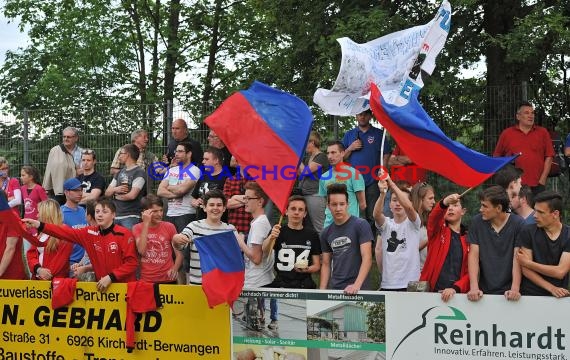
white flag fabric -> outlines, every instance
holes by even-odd
[[[433,72],[435,65],[435,59],[443,47],[449,31],[451,18],[451,5],[445,0],[441,5],[434,19],[427,24],[418,26],[392,33],[363,44],[358,44],[347,38],[336,39],[341,44],[342,56],[341,64],[338,76],[332,90],[318,88],[314,95],[313,100],[325,113],[334,115],[347,116],[357,114],[369,108],[370,83],[374,82],[379,86],[384,98],[387,102],[401,105],[405,104],[412,89],[423,87],[420,69],[429,74]]]

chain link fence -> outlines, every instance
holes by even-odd
[[[170,125],[174,119],[183,118],[188,123],[191,137],[206,147],[208,129],[203,123],[204,118],[215,110],[221,101],[202,106],[191,104],[157,104],[116,106],[111,108],[95,107],[88,109],[69,109],[25,110],[1,113],[0,118],[0,156],[6,157],[10,165],[10,176],[18,177],[22,165],[34,165],[43,175],[50,148],[61,143],[62,130],[68,126],[74,126],[80,130],[79,146],[97,151],[97,170],[109,180],[111,162],[117,149],[130,142],[131,131],[142,128],[149,132],[149,149],[160,158],[165,151],[170,134]],[[564,140],[570,131],[569,102],[567,94],[547,102],[540,90],[523,86],[516,87],[491,87],[479,89],[479,101],[471,96],[469,101],[461,101],[461,93],[443,97],[424,96],[420,99],[425,109],[447,135],[473,149],[491,155],[501,130],[515,123],[516,108],[521,99],[527,99],[537,106],[537,122],[551,130],[556,130]],[[312,104],[312,96],[302,97],[312,108],[315,118],[314,129],[319,132],[325,141],[342,138],[344,132],[355,126],[355,118],[325,115]],[[570,198],[570,186],[567,173],[549,180],[548,187],[563,193],[565,199]],[[429,180],[434,184],[439,196],[449,192],[462,190],[440,177],[432,175]],[[476,197],[472,194],[470,211],[474,214],[478,207]]]

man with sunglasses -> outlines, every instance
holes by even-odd
[[[81,149],[77,144],[79,138],[77,129],[73,127],[68,127],[63,130],[63,139],[62,143],[53,147],[50,151],[48,157],[42,186],[47,192],[50,197],[56,199],[62,206],[66,201],[63,188],[64,181],[82,173],[81,164]]]
[[[83,194],[79,203],[83,208],[88,201],[95,201],[104,193],[105,187],[105,181],[102,175],[95,170],[95,166],[97,162],[95,151],[90,149],[82,150],[81,161],[81,166],[83,170],[82,174],[77,176],[77,179],[83,184]]]

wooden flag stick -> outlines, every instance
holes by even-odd
[[[473,189],[476,187],[474,186],[475,187],[471,187],[466,190],[461,194],[458,196],[461,198]]]

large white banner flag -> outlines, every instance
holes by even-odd
[[[320,88],[315,92],[313,100],[325,113],[334,115],[347,116],[357,114],[369,108],[369,100],[370,83],[374,81],[378,85],[385,100],[390,103],[405,104],[412,89],[423,87],[420,69],[429,74],[433,72],[435,65],[435,59],[444,46],[450,28],[451,16],[451,4],[446,0],[441,5],[434,19],[427,24],[418,26],[392,33],[363,44],[358,44],[347,38],[336,39],[341,44],[342,58],[339,73],[333,88],[329,90]]]

